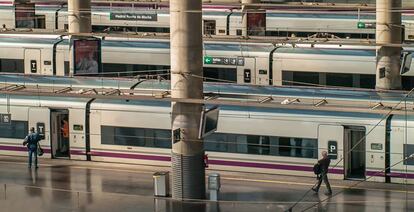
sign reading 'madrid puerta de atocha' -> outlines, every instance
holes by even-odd
[[[157,14],[151,13],[134,13],[116,12],[111,12],[110,15],[110,20],[120,20],[139,21],[157,21]]]

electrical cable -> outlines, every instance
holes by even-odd
[[[318,201],[318,203],[316,203],[302,210],[302,212],[304,212],[320,204],[321,203],[326,201],[343,192],[347,189],[351,189],[356,186],[362,183],[367,181],[372,178],[377,176],[377,175],[382,173],[389,169],[390,169],[399,164],[409,159],[413,159],[414,158],[414,154],[407,157],[403,157],[403,159],[392,165],[375,173],[371,176],[361,181],[357,182],[357,183],[346,188],[322,200]]]
[[[346,152],[345,151],[344,155],[347,155],[351,153],[358,145],[364,141],[365,141],[366,137],[372,133],[385,119],[387,119],[390,114],[404,101],[409,97],[414,90],[414,88],[412,89],[411,89],[409,93],[405,95],[405,97],[400,100],[389,112],[380,119],[378,123],[373,126],[357,143]],[[294,205],[295,206],[303,200],[303,198],[301,199],[299,199],[293,206],[288,209],[288,211],[293,210]],[[339,163],[343,161],[344,157],[341,158],[341,159],[337,161],[337,163],[331,168],[336,168],[339,164]],[[311,190],[310,188],[309,190]]]

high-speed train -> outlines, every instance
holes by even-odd
[[[308,12],[300,11],[282,12],[273,10],[264,10],[265,13],[262,18],[252,18],[252,26],[265,28],[264,32],[257,33],[261,35],[287,37],[285,36],[308,37],[313,35],[320,36],[335,36],[343,38],[354,38],[363,39],[375,37],[375,29],[358,29],[358,22],[375,23],[375,14],[364,13],[359,15],[352,11],[334,12],[322,12],[314,11]],[[150,8],[106,6],[96,5],[92,7],[92,24],[94,32],[105,31],[160,32],[164,33],[169,32],[169,15],[168,8]],[[26,28],[37,28],[53,30],[66,30],[68,27],[68,14],[66,5],[47,4],[45,5],[39,4],[31,9],[25,8],[20,9],[12,3],[6,4],[5,3],[0,6],[0,26],[4,26],[5,29]],[[240,10],[223,7],[218,7],[210,6],[203,9],[203,29],[205,35],[241,35],[243,26],[242,23],[242,16]],[[408,14],[403,16],[403,24],[405,27],[405,40],[410,41],[414,40],[414,22],[413,17]],[[33,21],[28,21],[29,17],[34,17]],[[28,14],[29,10],[33,10],[33,14]],[[261,21],[253,23],[256,19]],[[21,15],[18,11],[22,11]]]
[[[218,128],[216,132],[204,139],[206,153],[209,157],[209,169],[307,176],[313,176],[312,168],[320,153],[329,149],[332,159],[331,176],[338,179],[369,179],[369,181],[401,183],[407,178],[412,184],[414,176],[414,159],[408,157],[414,153],[414,116],[392,115],[386,117],[381,114],[358,112],[331,112],[308,109],[276,109],[272,108],[222,105],[220,109]],[[44,157],[140,164],[159,166],[169,166],[171,150],[171,107],[169,102],[156,100],[125,100],[54,97],[30,95],[24,96],[10,94],[0,96],[0,114],[10,114],[11,122],[7,124],[0,124],[0,154],[26,156],[26,147],[22,147],[22,141],[30,127],[37,127],[45,138],[40,142],[46,153]],[[335,89],[323,89],[288,87],[269,87],[205,83],[203,92],[234,95],[243,94],[254,94],[272,96],[286,96],[299,99],[312,97],[316,99],[325,99],[329,102],[337,98],[369,104],[379,101],[390,104],[396,104],[404,97],[406,93]],[[125,79],[118,80],[93,78],[82,78],[0,75],[0,82],[18,85],[39,85],[40,90],[45,85],[98,88],[131,89],[154,92],[169,90],[170,82],[129,80]],[[69,127],[69,135],[64,135],[61,130],[66,121]],[[408,101],[414,101],[411,96]]]
[[[312,47],[308,45],[280,45],[219,42],[204,42],[204,76],[207,81],[229,82],[241,84],[260,85],[312,85],[354,87],[361,88],[375,88],[376,57],[374,48],[360,46],[316,45]],[[68,76],[79,75],[69,62],[72,56],[69,49],[69,41],[65,39],[47,39],[17,38],[0,37],[0,72],[19,73],[58,76]],[[149,75],[153,77],[161,76],[167,79],[170,67],[170,46],[168,40],[121,41],[102,40],[101,45],[101,58],[102,64],[101,72],[93,73],[87,76],[141,76]],[[409,72],[403,78],[403,87],[408,90],[414,87],[413,73]]]

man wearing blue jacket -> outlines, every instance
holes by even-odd
[[[30,130],[30,132],[26,137],[24,141],[25,145],[27,145],[29,155],[28,168],[31,168],[32,164],[32,157],[34,154],[35,160],[34,162],[36,170],[38,167],[38,162],[37,155],[38,147],[40,139],[40,136],[37,132],[36,134],[35,130],[33,126]]]

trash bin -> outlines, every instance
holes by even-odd
[[[165,197],[169,196],[169,172],[157,172],[153,174],[154,190],[154,196]]]
[[[216,173],[210,173],[208,176],[208,188],[210,196],[210,200],[215,201],[219,200],[218,199],[219,191],[221,186],[220,181],[220,174]]]

